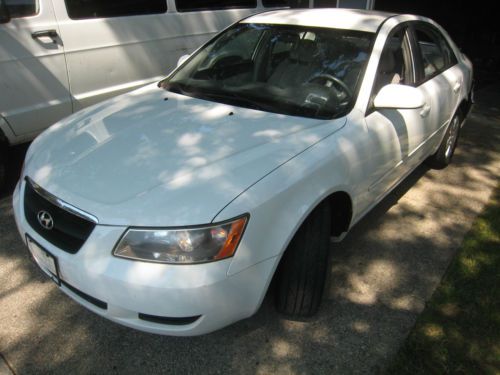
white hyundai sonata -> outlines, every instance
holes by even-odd
[[[277,310],[291,317],[314,315],[320,304],[332,239],[341,240],[351,227],[424,160],[437,169],[448,165],[472,102],[472,65],[439,25],[423,17],[363,11],[314,9],[273,11],[249,17],[229,27],[185,59],[165,80],[90,107],[52,126],[33,142],[27,153],[24,170],[12,199],[18,228],[36,263],[72,298],[96,313],[126,326],[149,332],[172,335],[196,335],[210,332],[256,313],[274,277]]]

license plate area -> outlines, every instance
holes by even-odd
[[[31,238],[30,236],[26,234],[26,242],[31,255],[33,259],[40,269],[46,273],[56,284],[60,286],[59,268],[57,258]]]

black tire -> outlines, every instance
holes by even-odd
[[[292,318],[302,318],[312,316],[318,311],[321,302],[326,276],[330,243],[330,213],[329,206],[325,204],[316,208],[309,216],[298,230],[285,252],[278,268],[275,295],[276,308],[280,312]]]
[[[6,179],[6,175],[4,159],[1,154],[0,157],[0,191],[3,191],[5,184]]]
[[[460,133],[461,117],[459,113],[458,113],[452,118],[441,143],[436,153],[431,156],[426,160],[426,164],[435,169],[443,169],[450,164],[452,158],[457,144]]]
[[[6,159],[7,155],[5,143],[2,143],[2,135],[0,132],[0,191],[3,191],[5,185],[6,179],[6,164],[7,166]]]

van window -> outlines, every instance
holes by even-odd
[[[37,0],[4,0],[4,4],[5,4],[9,12],[11,18],[17,18],[33,16],[38,14],[39,9],[39,5]]]
[[[175,0],[177,11],[181,12],[201,10],[212,10],[234,8],[254,8],[258,5],[256,0]]]
[[[71,19],[78,19],[101,18],[128,16],[165,13],[167,10],[167,5],[166,0],[65,0],[67,10],[68,14]]]
[[[290,1],[288,0],[263,0],[262,3],[264,7],[286,7],[290,5]]]

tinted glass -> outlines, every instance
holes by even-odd
[[[400,29],[391,34],[387,40],[379,62],[374,90],[375,95],[383,87],[388,84],[410,84],[410,68],[404,58],[405,40],[405,29],[401,27]]]
[[[162,83],[165,89],[188,96],[276,113],[316,118],[331,118],[344,114],[350,109],[356,95],[362,73],[368,58],[373,34],[353,31],[293,26],[246,24],[238,24],[221,34],[198,52],[193,58],[174,74]]]
[[[74,19],[105,18],[112,17],[129,16],[164,13],[167,11],[166,0],[65,0],[69,18]]]
[[[211,10],[233,8],[254,8],[258,5],[256,0],[176,0],[176,7],[179,12],[187,11],[204,10]]]
[[[285,7],[290,5],[290,1],[288,0],[263,0],[262,2],[264,7]]]
[[[33,16],[37,14],[39,9],[38,1],[34,0],[3,0],[4,3],[8,9],[11,18],[17,18]]]
[[[367,5],[367,0],[339,0],[338,3],[339,7],[344,8],[363,9],[368,9]]]
[[[445,39],[438,31],[430,28],[415,28],[415,34],[421,53],[424,72],[424,79],[428,79],[451,66],[457,63],[456,57]]]
[[[328,0],[314,0],[314,7],[317,8],[332,8],[336,7],[336,1]]]

